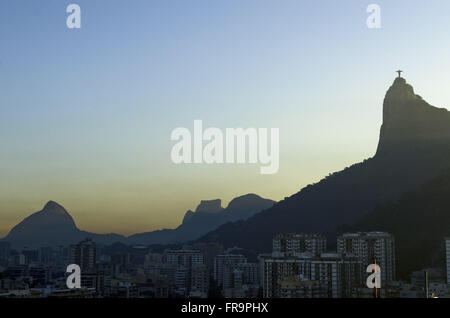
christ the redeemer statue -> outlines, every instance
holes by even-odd
[[[396,71],[399,75],[398,74],[399,79],[401,77],[401,73],[404,72],[402,70],[398,70]]]

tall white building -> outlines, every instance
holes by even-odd
[[[305,252],[310,253],[313,255],[319,255],[326,251],[326,239],[323,235],[317,234],[293,233],[285,233],[277,235],[273,239],[273,247],[272,252],[276,254],[287,256],[295,255],[297,253],[303,253]]]
[[[391,234],[384,232],[359,232],[357,233],[345,233],[337,238],[337,249],[338,253],[353,255],[359,259],[362,265],[362,278],[367,277],[366,270],[367,266],[375,261],[381,267],[381,281],[387,282],[396,280],[395,249],[395,242],[394,238]]]

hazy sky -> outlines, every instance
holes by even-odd
[[[201,199],[221,198],[224,206],[235,196],[252,192],[277,201],[333,172],[372,156],[376,150],[384,95],[396,75],[394,71],[402,67],[406,79],[425,100],[439,107],[450,107],[450,43],[450,1],[397,1],[203,0],[135,0],[129,1],[103,0],[41,1],[1,0],[0,5],[0,237],[30,213],[40,210],[48,200],[54,200],[65,206],[81,229],[100,233],[113,232],[128,234],[178,225],[187,209],[194,209]],[[280,127],[280,169],[276,175],[259,175],[259,165],[174,165],[170,159],[172,129],[182,126],[193,130],[193,119],[202,119],[205,127]],[[79,4],[82,11],[82,28],[74,31],[66,27],[66,6],[71,3]],[[366,8],[371,2],[381,5],[382,29],[368,29]]]

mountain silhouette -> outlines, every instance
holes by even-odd
[[[415,94],[412,86],[406,83],[404,78],[398,77],[388,91],[386,95],[383,110],[383,123],[381,128],[379,144],[377,151],[377,156],[394,154],[395,155],[402,151],[419,151],[430,150],[434,152],[446,151],[448,147],[448,142],[450,138],[450,114],[445,108],[437,108],[430,105],[419,96]]]
[[[67,211],[62,206],[55,202],[49,201],[43,208],[42,210],[31,215],[26,218],[14,227],[11,230],[5,239],[12,242],[23,243],[30,243],[38,237],[49,242],[56,239],[64,239],[79,235],[79,231],[74,221]]]
[[[196,209],[196,213],[200,212],[205,213],[217,213],[223,211],[223,207],[221,205],[221,201],[220,199],[216,199],[214,200],[202,200],[201,202]]]
[[[125,244],[159,244],[180,243],[195,239],[227,222],[244,219],[256,213],[273,205],[274,201],[262,198],[254,194],[247,194],[233,199],[225,209],[221,205],[221,200],[202,200],[195,212],[187,211],[182,224],[175,229],[169,229],[137,234],[126,237],[116,234],[99,234],[83,231],[78,229],[73,219],[64,207],[53,201],[49,201],[42,210],[34,213],[12,228],[8,234],[3,240],[11,243],[14,248],[50,246],[64,246],[75,243],[89,237],[97,243],[107,245],[117,242]]]
[[[190,210],[186,212],[182,224],[175,229],[149,232],[132,235],[127,239],[134,244],[168,244],[184,242],[197,239],[206,233],[216,228],[225,223],[240,220],[244,220],[256,213],[272,206],[276,202],[271,200],[262,198],[255,194],[248,194],[233,199],[226,208],[222,208],[221,204],[221,200],[203,200],[199,205],[194,212]]]
[[[383,120],[377,152],[373,157],[338,172],[331,174],[315,184],[306,186],[297,193],[246,220],[226,224],[200,238],[199,241],[212,241],[222,243],[226,246],[238,246],[263,251],[270,251],[272,237],[281,232],[322,232],[328,237],[329,247],[334,247],[337,227],[346,224],[352,224],[380,204],[398,198],[402,193],[415,188],[430,180],[450,165],[450,114],[447,110],[431,106],[419,96],[415,94],[412,86],[408,84],[404,78],[397,77],[387,92],[383,104]]]
[[[409,279],[411,271],[419,270],[429,266],[437,267],[445,265],[445,251],[444,238],[450,234],[450,170],[445,172],[423,185],[402,195],[399,199],[379,206],[359,220],[354,225],[343,227],[339,231],[366,231],[377,230],[390,232],[394,235],[395,239],[398,276],[403,279]]]
[[[122,241],[126,238],[117,234],[97,234],[79,230],[76,225],[73,219],[64,207],[53,201],[49,201],[41,210],[27,217],[21,222],[12,228],[8,234],[3,240],[10,242],[14,248],[20,248],[25,246],[30,247],[70,245],[88,237],[94,239],[97,243],[108,244],[119,241]]]

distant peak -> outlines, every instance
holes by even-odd
[[[396,78],[395,79],[393,85],[405,85],[406,83],[406,79],[402,77],[398,77]]]
[[[255,194],[251,193],[243,195],[234,198],[234,199],[231,200],[229,204],[240,202],[245,202],[257,200],[262,199],[261,197]]]
[[[65,238],[61,241],[68,242],[64,240],[70,238],[71,242],[75,234],[76,237],[78,230],[73,219],[63,207],[54,201],[48,201],[43,208],[43,209],[28,216],[10,230],[7,236],[9,241],[22,244],[27,241],[27,245],[32,246],[41,245],[44,241],[46,247],[56,243],[60,238]]]
[[[51,208],[64,208],[61,205],[54,201],[50,200],[51,201],[48,201],[44,207],[44,209]]]
[[[202,200],[201,202],[196,209],[195,213],[196,212],[200,212],[213,213],[219,212],[223,210],[223,208],[221,205],[221,199],[216,199],[214,200]]]
[[[450,115],[447,110],[434,107],[429,104],[419,95],[415,94],[413,86],[407,83],[406,79],[402,77],[397,77],[389,88],[386,94],[383,105],[383,123],[381,128],[377,154],[394,152],[415,149],[422,147],[428,146],[432,143],[441,142],[445,139],[450,138]]]
[[[265,199],[255,194],[252,193],[248,194],[242,195],[231,200],[229,204],[228,205],[229,208],[234,208],[242,206],[255,204],[256,202],[269,201],[271,200]]]
[[[386,97],[411,97],[415,96],[413,87],[409,84],[407,83],[405,78],[401,77],[396,77],[392,85],[389,89]]]
[[[42,210],[43,213],[49,214],[53,214],[53,215],[57,214],[66,216],[70,216],[69,214],[63,206],[54,201],[48,201]]]

